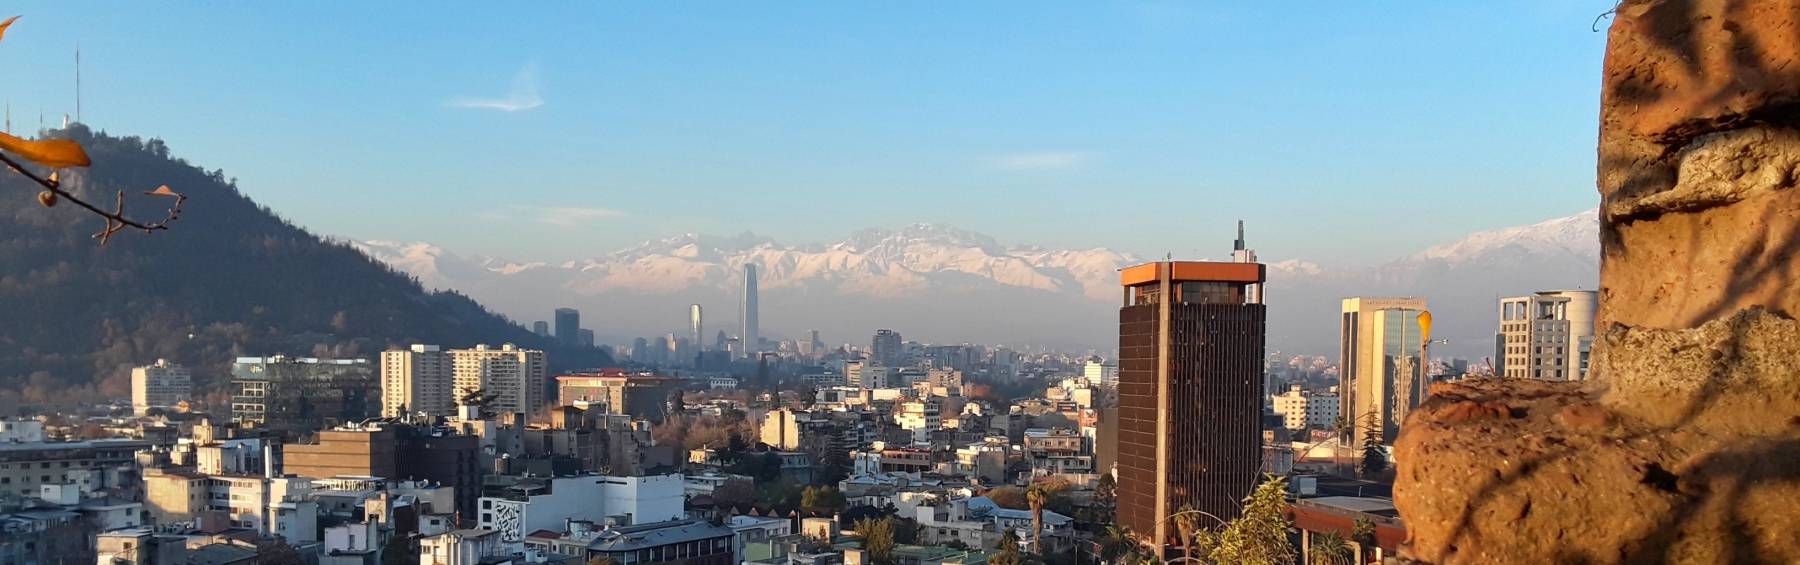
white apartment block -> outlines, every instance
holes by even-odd
[[[1339,398],[1336,394],[1314,394],[1302,391],[1300,385],[1292,385],[1288,392],[1273,396],[1273,411],[1284,416],[1284,427],[1291,430],[1314,429],[1332,429],[1340,415]]]
[[[382,395],[382,416],[391,418],[416,413],[446,416],[452,414],[456,403],[453,387],[453,366],[451,354],[434,345],[416,344],[405,350],[393,350],[382,352],[380,360],[380,372]]]
[[[894,417],[896,425],[913,433],[913,439],[915,443],[928,443],[931,432],[941,429],[941,410],[939,404],[928,402],[907,402],[902,405],[902,409]]]
[[[478,389],[495,398],[488,408],[500,414],[511,413],[537,414],[545,405],[545,388],[547,380],[547,368],[544,351],[520,349],[512,344],[505,344],[498,348],[478,344],[472,349],[451,350],[454,394],[458,397]]]
[[[132,372],[132,405],[135,416],[145,416],[150,408],[171,408],[191,398],[192,388],[192,380],[190,371],[184,367],[170,363],[166,360],[160,359],[153,365],[134,368]]]
[[[1496,338],[1497,375],[1510,378],[1530,378],[1546,380],[1586,380],[1590,349],[1594,338],[1597,291],[1572,290],[1568,291],[1544,291],[1528,296],[1503,299],[1500,304],[1498,332]]]

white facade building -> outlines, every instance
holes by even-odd
[[[1502,299],[1500,304],[1499,325],[1496,341],[1497,374],[1509,378],[1530,378],[1546,380],[1586,380],[1591,346],[1594,338],[1597,307],[1597,291],[1567,290],[1539,292],[1529,296]]]
[[[902,405],[901,411],[894,416],[895,422],[900,428],[912,431],[915,444],[929,442],[930,433],[941,429],[941,410],[938,404],[930,402],[907,402]]]
[[[132,404],[134,415],[145,416],[150,408],[170,408],[191,398],[192,388],[192,380],[190,371],[184,367],[170,363],[160,358],[154,365],[133,368],[131,381],[132,391]]]
[[[544,351],[521,349],[509,343],[495,349],[485,345],[477,345],[471,349],[451,350],[454,394],[460,396],[478,390],[494,397],[488,408],[500,414],[512,413],[537,414],[544,406],[547,369]]]
[[[497,531],[503,543],[515,545],[522,544],[526,535],[539,529],[562,530],[566,520],[586,520],[597,524],[616,523],[623,525],[652,523],[685,518],[684,478],[680,473],[637,477],[623,477],[591,475],[552,478],[513,488],[514,493],[499,497],[481,497],[478,507],[478,527]]]
[[[1115,363],[1104,362],[1097,358],[1092,358],[1083,366],[1083,379],[1093,386],[1116,386],[1118,377],[1118,369]]]
[[[1291,430],[1311,429],[1333,429],[1340,415],[1339,400],[1338,395],[1317,395],[1301,390],[1300,385],[1292,385],[1288,392],[1272,397],[1273,411],[1284,416],[1284,427]]]
[[[381,355],[380,372],[382,395],[382,416],[397,417],[412,413],[422,413],[446,416],[452,414],[456,401],[453,391],[453,365],[451,355],[435,345],[414,344],[409,349],[384,351]]]

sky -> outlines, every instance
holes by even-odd
[[[82,51],[81,121],[110,133],[162,138],[182,158],[238,179],[243,192],[318,233],[345,238],[431,242],[454,251],[536,261],[595,256],[639,242],[686,232],[729,234],[751,231],[789,243],[834,242],[859,229],[930,221],[988,233],[1006,244],[1114,248],[1146,256],[1223,257],[1240,217],[1264,259],[1303,258],[1326,264],[1361,264],[1403,256],[1474,230],[1533,222],[1593,207],[1599,77],[1605,37],[1592,27],[1610,0],[1331,3],[845,2],[549,2],[524,5],[464,2],[57,2],[8,3],[22,18],[6,33],[0,56],[15,132],[74,113],[74,51]]]

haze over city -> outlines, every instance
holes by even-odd
[[[1800,173],[1800,0],[1656,0],[1350,4],[990,2],[322,3],[109,3],[62,0],[0,10],[0,279],[0,565],[1583,565],[1800,563]]]

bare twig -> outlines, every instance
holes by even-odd
[[[11,157],[0,152],[0,160],[14,171],[31,180],[53,194],[106,219],[106,227],[92,236],[104,245],[109,241],[111,236],[127,228],[133,228],[149,232],[168,229],[167,224],[178,219],[181,207],[186,199],[185,195],[165,190],[145,192],[150,195],[173,196],[175,200],[163,219],[153,222],[146,222],[130,219],[124,215],[124,191],[118,191],[114,211],[108,212],[60,187],[60,181],[54,177],[46,178],[33,173]]]

